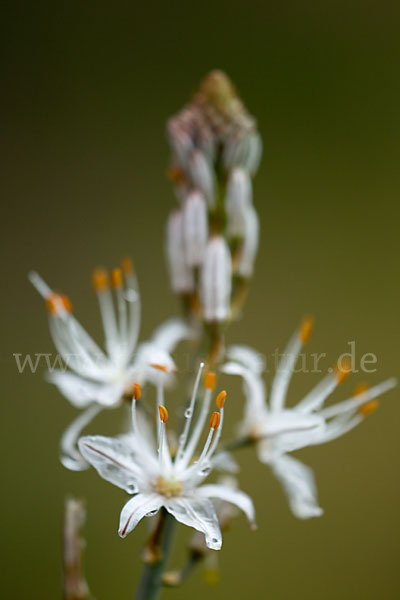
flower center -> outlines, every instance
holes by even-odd
[[[156,484],[156,490],[159,494],[164,496],[168,498],[173,497],[179,496],[183,489],[183,482],[173,479],[167,479],[161,476],[158,476]]]

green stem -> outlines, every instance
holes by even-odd
[[[163,508],[160,515],[160,521],[155,533],[150,544],[149,551],[153,554],[154,558],[151,562],[145,565],[139,585],[135,596],[135,600],[156,600],[159,596],[162,584],[162,576],[168,560],[172,544],[174,528],[175,528],[175,519]]]

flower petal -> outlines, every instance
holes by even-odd
[[[288,498],[290,507],[293,513],[297,518],[304,519],[320,516],[324,513],[318,504],[317,493],[313,472],[310,468],[291,456],[283,455],[269,463],[274,473],[281,483]]]
[[[237,473],[239,470],[239,466],[238,464],[230,453],[225,451],[218,452],[212,457],[211,462],[212,469],[214,469],[230,473]]]
[[[267,410],[266,401],[266,391],[264,382],[260,376],[249,368],[235,362],[227,362],[220,369],[223,373],[242,376],[243,382],[244,393],[246,397],[245,420],[249,419],[250,422],[255,413],[259,415]]]
[[[93,382],[73,373],[56,370],[47,374],[47,380],[57,386],[60,392],[75,406],[79,408],[85,407],[93,402],[96,402],[104,406],[110,406],[116,404],[120,399],[123,393],[124,387],[124,382],[120,382],[113,384],[105,384]]]
[[[201,486],[195,491],[198,495],[209,498],[217,498],[235,505],[245,513],[252,527],[255,527],[255,512],[254,505],[250,497],[243,492],[221,484],[210,484],[208,485]]]
[[[140,520],[145,516],[154,514],[159,510],[163,503],[163,498],[157,494],[147,494],[139,493],[129,500],[124,506],[121,512],[118,534],[123,538],[134,529]]]
[[[227,352],[227,356],[231,361],[238,362],[249,369],[255,374],[260,375],[265,369],[265,358],[262,354],[250,347],[243,345],[233,345],[228,347]]]
[[[126,491],[131,494],[137,492],[143,485],[143,470],[136,464],[133,449],[125,442],[121,439],[98,436],[84,436],[79,441],[79,448],[84,458],[97,470],[101,477]]]
[[[61,452],[60,459],[63,465],[69,470],[80,471],[87,469],[89,465],[78,450],[76,446],[78,437],[79,437],[82,431],[97,415],[103,408],[97,404],[92,404],[71,423],[64,432],[61,438],[60,447]]]
[[[166,501],[164,505],[167,510],[180,522],[197,530],[204,533],[207,546],[211,549],[216,550],[221,549],[222,543],[222,537],[216,513],[212,503],[208,498],[188,497],[182,497],[172,498]]]
[[[158,347],[168,353],[174,352],[175,347],[183,340],[193,338],[193,332],[182,319],[177,318],[173,318],[167,320],[156,329],[151,338],[152,342]]]

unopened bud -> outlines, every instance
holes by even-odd
[[[214,180],[214,174],[203,152],[195,150],[191,155],[188,165],[191,178],[195,187],[201,190],[207,200],[208,204],[212,209],[215,205],[214,189],[215,185]]]
[[[246,211],[245,218],[245,224],[243,240],[239,261],[237,267],[237,274],[244,278],[250,278],[253,274],[255,259],[257,254],[259,238],[259,218],[253,206],[249,206]]]
[[[246,211],[252,202],[252,189],[250,177],[244,169],[238,167],[233,169],[228,180],[227,191],[225,201],[225,207],[228,219],[228,232],[231,237],[242,237],[245,232]]]
[[[194,281],[193,272],[186,262],[185,257],[185,250],[183,234],[183,215],[182,211],[173,211],[168,220],[167,229],[166,251],[170,274],[171,286],[174,292],[180,294],[184,294],[191,293],[194,289]]]
[[[185,251],[185,257],[186,263],[190,266],[198,266],[202,263],[208,236],[208,225],[207,204],[205,198],[200,192],[194,191],[185,200],[183,208],[183,235]]]
[[[201,300],[205,320],[209,322],[226,320],[230,315],[231,280],[232,274],[231,255],[225,239],[221,236],[215,236],[207,243],[201,275]]]

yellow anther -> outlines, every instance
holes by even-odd
[[[218,394],[218,395],[216,399],[216,404],[219,409],[222,409],[224,406],[225,401],[227,394],[228,393],[224,390]]]
[[[164,405],[159,405],[158,407],[159,411],[160,419],[163,423],[166,423],[168,420],[168,412]]]
[[[124,274],[132,274],[134,270],[133,266],[133,262],[131,258],[129,257],[123,257],[121,261],[121,268]]]
[[[214,429],[214,430],[218,429],[220,422],[220,413],[216,411],[212,413],[210,421],[210,428]]]
[[[379,401],[375,399],[368,402],[360,407],[359,412],[362,416],[366,417],[375,411],[376,411],[379,406]]]
[[[92,281],[94,289],[98,292],[100,292],[104,291],[108,288],[109,284],[108,279],[108,274],[106,270],[102,268],[97,268],[93,273],[92,277]]]
[[[214,390],[216,386],[216,374],[213,372],[208,372],[205,377],[204,380],[204,387],[209,390]]]
[[[55,294],[57,293],[52,293],[46,300],[46,306],[48,311],[51,315],[55,315],[60,313],[60,311],[64,310],[69,313],[73,312],[72,311],[72,305],[68,297],[63,295]]]
[[[305,344],[309,342],[313,328],[314,328],[314,321],[313,317],[306,317],[303,321],[303,322],[300,329],[300,338],[302,343]]]
[[[112,285],[115,289],[119,289],[121,288],[123,283],[122,276],[122,270],[119,268],[114,268],[111,274],[111,281]]]
[[[166,373],[168,372],[168,370],[166,366],[156,363],[150,363],[150,366],[153,368],[163,372]]]
[[[347,378],[351,372],[352,366],[351,360],[349,358],[345,358],[341,360],[339,365],[337,365],[335,374],[337,382],[339,385],[343,383]]]
[[[140,385],[138,383],[134,383],[133,390],[133,397],[137,402],[141,397],[142,393]]]
[[[366,383],[359,383],[355,388],[353,392],[353,395],[356,396],[360,395],[368,391],[369,387]]]

